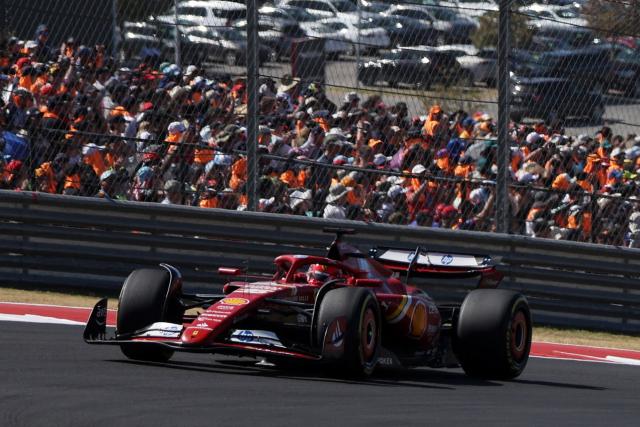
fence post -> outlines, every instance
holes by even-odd
[[[357,20],[357,35],[355,47],[356,61],[356,90],[359,91],[360,89],[360,82],[357,76],[361,61],[361,53],[360,49],[361,35],[361,31],[360,29],[362,20],[362,16],[361,1],[357,0],[356,2],[358,15]]]
[[[509,233],[509,206],[508,183],[509,176],[508,171],[510,163],[509,131],[509,99],[510,81],[508,60],[510,40],[510,0],[500,0],[499,7],[498,65],[498,141],[497,162],[498,170],[496,186],[496,231],[500,233]]]
[[[247,56],[247,118],[246,122],[247,128],[247,183],[246,188],[248,199],[247,211],[257,211],[257,183],[258,167],[259,163],[257,158],[258,130],[257,116],[258,114],[258,66],[257,62],[258,38],[258,25],[256,0],[247,0],[247,34],[248,40],[247,47],[248,49]]]
[[[181,67],[181,54],[180,50],[181,40],[179,25],[178,18],[178,13],[177,9],[178,5],[178,0],[174,0],[174,8],[175,30],[174,35],[175,53],[175,62],[178,67]]]
[[[111,51],[113,58],[119,59],[118,50],[119,39],[118,36],[117,11],[117,0],[111,0],[112,16],[112,46]]]

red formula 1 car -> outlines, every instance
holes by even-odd
[[[258,357],[277,364],[285,358],[324,363],[349,375],[370,375],[377,366],[397,366],[462,367],[467,374],[484,378],[509,379],[520,375],[528,360],[532,334],[531,317],[527,300],[520,293],[495,288],[502,277],[485,257],[429,252],[420,247],[413,250],[375,248],[367,256],[341,240],[344,229],[339,231],[326,256],[282,255],[275,259],[276,273],[271,277],[251,277],[234,268],[220,268],[219,272],[233,277],[218,295],[187,294],[182,291],[181,275],[176,268],[163,263],[159,269],[142,269],[133,271],[124,282],[120,295],[115,338],[105,339],[106,299],[98,301],[83,332],[86,343],[119,345],[124,355],[131,359],[151,361],[167,361],[175,351],[216,353]],[[422,290],[401,281],[400,276],[422,275],[452,282],[463,277],[478,277],[478,288],[469,292],[461,304],[440,305]],[[196,315],[184,314],[191,309],[200,309]]]

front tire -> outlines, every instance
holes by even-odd
[[[379,306],[373,293],[369,289],[344,287],[329,291],[322,300],[318,310],[316,334],[317,342],[321,347],[323,358],[331,363],[337,369],[348,375],[359,376],[370,376],[376,367],[380,346],[381,326]]]
[[[118,335],[129,334],[157,322],[181,323],[183,313],[174,295],[180,289],[171,289],[171,278],[169,272],[164,269],[139,269],[133,271],[126,279],[120,292],[116,326]],[[166,362],[172,357],[174,351],[149,344],[127,343],[120,346],[124,355],[130,359],[147,361]]]
[[[462,304],[455,329],[454,343],[454,351],[465,373],[470,376],[491,379],[513,379],[521,374],[527,363],[531,346],[532,326],[530,310],[526,299],[523,295],[513,291],[497,289],[478,289],[469,293]]]

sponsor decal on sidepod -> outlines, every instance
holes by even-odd
[[[245,305],[249,303],[249,300],[244,298],[234,298],[228,297],[230,298],[225,298],[219,302],[221,303],[219,304],[224,304],[230,306],[236,306]]]

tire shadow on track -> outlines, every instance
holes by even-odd
[[[124,364],[216,374],[256,376],[289,380],[351,384],[370,386],[401,387],[454,390],[460,387],[468,386],[501,387],[505,385],[502,381],[492,381],[469,377],[460,371],[447,371],[432,369],[394,369],[386,368],[377,370],[372,377],[364,379],[354,378],[347,378],[333,374],[320,366],[289,364],[285,367],[272,367],[256,366],[256,361],[230,360],[216,360],[211,363],[205,363],[185,361],[174,361],[166,363],[144,362],[129,360],[113,360],[106,361]],[[517,379],[509,382],[523,385],[542,386],[583,390],[606,390],[606,388],[587,385],[556,382]]]
[[[566,388],[582,390],[605,391],[610,389],[605,387],[576,384],[561,383],[548,381],[538,381],[517,379],[512,382],[516,384],[526,385],[545,386]]]

